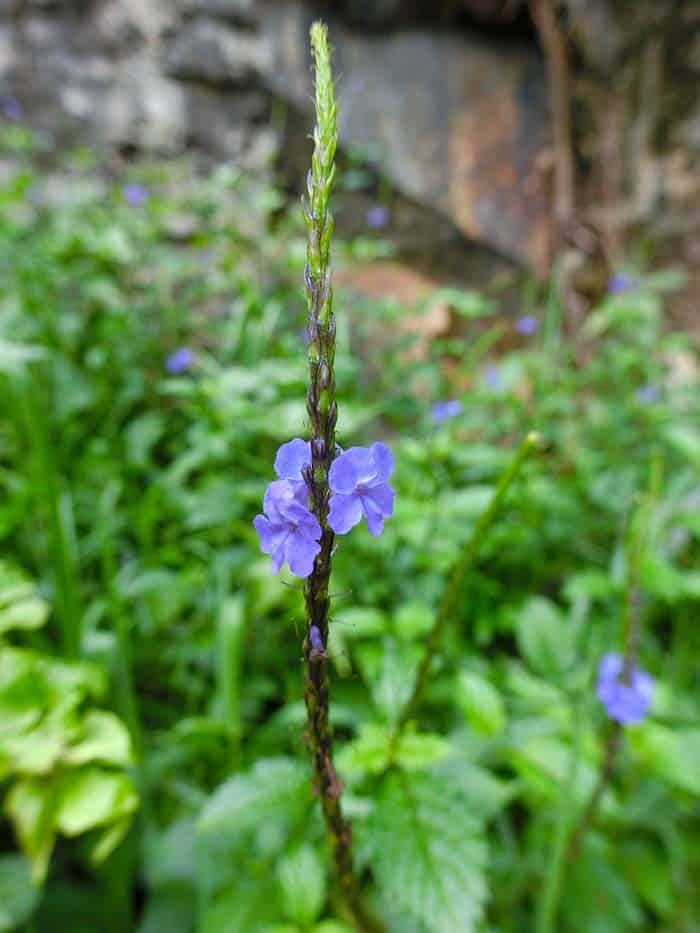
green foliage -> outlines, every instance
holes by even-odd
[[[0,866],[0,928],[101,933],[105,914],[119,933],[349,933],[327,856],[304,740],[301,652],[302,597],[297,580],[272,576],[251,527],[280,442],[306,433],[302,224],[275,189],[228,166],[197,180],[188,166],[140,166],[151,198],[138,210],[125,204],[119,189],[76,164],[62,168],[61,201],[49,199],[22,138],[22,164],[9,161],[0,198],[0,772],[4,820]],[[556,933],[657,929],[691,933],[700,923],[698,631],[700,393],[696,342],[666,314],[668,281],[640,274],[635,289],[602,299],[574,341],[561,334],[557,289],[528,286],[528,308],[543,325],[536,336],[522,340],[500,311],[498,296],[451,289],[430,298],[451,308],[452,331],[412,363],[413,337],[396,325],[407,309],[342,292],[337,345],[338,440],[344,447],[384,437],[396,455],[396,512],[379,540],[362,531],[337,542],[331,591],[332,718],[344,806],[354,822],[364,892],[393,932],[530,930],[550,867],[558,826],[577,815],[600,774],[606,725],[594,688],[598,657],[620,647],[632,532],[653,462],[661,463],[659,489],[648,509],[649,541],[640,561],[640,662],[657,679],[652,715],[626,732],[613,777],[575,863],[564,865]],[[544,434],[544,451],[528,462],[463,582],[411,724],[395,733],[444,587],[520,438],[532,427]],[[385,248],[366,237],[334,251],[348,263],[383,254]],[[194,349],[193,368],[169,375],[164,358],[183,344]],[[429,418],[433,401],[460,398],[462,414],[438,425]],[[645,384],[659,387],[656,401],[637,395]]]
[[[459,929],[466,933],[477,928],[487,895],[486,870],[487,848],[482,826],[467,807],[468,801],[457,787],[429,775],[411,776],[399,774],[388,776],[377,794],[368,831],[370,856],[378,878],[382,896],[388,903],[423,923],[427,930],[443,933]]]

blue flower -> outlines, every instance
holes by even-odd
[[[17,98],[13,96],[8,96],[2,100],[0,107],[3,116],[8,120],[12,122],[18,122],[24,118],[24,108]]]
[[[265,515],[256,515],[253,523],[259,537],[262,552],[271,556],[273,570],[276,574],[286,561],[289,565],[291,572],[302,579],[311,575],[315,558],[320,550],[321,527],[313,514],[299,502],[297,492],[292,483],[286,480],[277,480],[269,484],[264,496],[263,506]]]
[[[537,331],[539,327],[539,321],[534,315],[524,315],[516,319],[515,328],[518,333],[523,336],[533,336]]]
[[[301,505],[307,506],[308,492],[303,470],[311,464],[311,445],[298,437],[280,446],[277,452],[274,463],[274,470],[279,479],[288,481],[294,488],[296,496]]]
[[[639,667],[632,667],[627,683],[623,675],[625,659],[618,653],[608,653],[601,658],[598,671],[597,694],[606,711],[609,718],[623,725],[635,724],[643,720],[650,708],[653,691],[653,678]]]
[[[336,534],[346,534],[365,517],[369,531],[374,536],[380,535],[383,529],[384,519],[393,514],[394,490],[387,484],[393,469],[393,457],[388,447],[381,443],[375,443],[370,448],[354,447],[342,453],[333,461],[329,473],[329,482],[331,493],[328,523]]]
[[[390,217],[390,213],[387,207],[379,205],[375,205],[367,209],[365,217],[367,225],[372,228],[380,228],[384,227],[388,224]]]
[[[131,206],[141,206],[149,199],[149,193],[147,189],[144,185],[137,183],[128,183],[123,188],[122,193],[125,201]]]
[[[637,401],[643,404],[652,404],[658,402],[661,397],[661,391],[658,385],[652,384],[647,384],[638,388],[635,393]]]
[[[618,294],[632,289],[635,285],[635,279],[629,274],[620,272],[612,275],[608,282],[608,291],[613,294]]]
[[[434,403],[431,410],[431,417],[433,421],[440,423],[455,417],[461,413],[463,408],[462,403],[458,400],[448,400]]]
[[[194,353],[191,348],[184,346],[179,348],[165,358],[165,366],[168,372],[173,375],[179,375],[184,373],[190,369],[194,363]]]

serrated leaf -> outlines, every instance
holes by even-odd
[[[467,811],[464,796],[447,782],[428,775],[390,775],[383,784],[367,829],[369,846],[382,897],[423,923],[431,933],[469,933],[477,929],[488,893],[485,878],[487,847],[480,822]]]
[[[311,782],[308,768],[295,759],[281,757],[259,760],[247,774],[234,775],[216,789],[203,807],[199,822],[199,830],[203,833],[218,833],[224,830],[241,832],[267,820],[275,820],[293,813],[298,813],[309,806],[311,798]]]

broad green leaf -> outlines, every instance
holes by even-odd
[[[549,600],[543,597],[531,597],[519,611],[516,622],[516,634],[520,651],[535,671],[551,676],[561,674],[572,666],[575,656],[573,634],[560,610]]]
[[[278,874],[281,886],[286,915],[302,928],[306,928],[318,918],[325,900],[325,886],[326,882],[324,866],[313,848],[305,844],[282,859],[278,867]]]
[[[680,789],[696,795],[700,795],[700,729],[672,729],[654,722],[647,721],[632,729],[628,730],[630,743],[647,768]]]
[[[311,781],[309,767],[294,759],[281,757],[259,760],[248,773],[234,775],[216,789],[206,803],[200,817],[199,828],[204,834],[226,831],[242,832],[255,827],[265,820],[276,821],[285,816],[296,815],[308,808],[311,798]]]
[[[69,774],[61,780],[54,820],[57,828],[66,836],[76,836],[89,830],[115,822],[133,814],[138,806],[138,797],[130,780],[124,773],[108,771],[96,766],[91,766]]]
[[[382,634],[387,630],[387,620],[385,614],[376,609],[368,607],[349,607],[333,614],[331,621],[331,627],[341,627],[344,639],[360,638]]]
[[[1,855],[0,860],[0,933],[9,933],[9,931],[20,929],[29,918],[37,905],[40,895],[40,889],[32,882],[29,863],[26,859],[18,855]]]
[[[400,638],[408,641],[421,638],[426,635],[433,625],[435,616],[434,610],[429,606],[420,602],[415,601],[399,606],[393,618],[395,632]]]
[[[112,713],[93,710],[87,713],[82,723],[81,734],[78,740],[67,749],[63,756],[64,761],[73,765],[85,764],[92,761],[125,766],[131,764],[131,741],[128,731],[121,721]]]
[[[489,735],[495,735],[502,731],[505,726],[506,718],[504,703],[498,691],[489,681],[474,672],[463,670],[458,674],[455,695],[455,701],[468,723],[477,731]]]
[[[367,828],[367,841],[382,898],[388,903],[398,906],[424,924],[431,933],[469,933],[478,929],[487,896],[486,873],[487,849],[480,823],[466,810],[466,801],[457,788],[430,775],[393,775],[385,779]]]

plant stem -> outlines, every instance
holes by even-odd
[[[436,652],[447,621],[454,616],[466,575],[473,563],[493,523],[500,511],[506,496],[526,460],[539,443],[540,435],[533,431],[525,437],[509,465],[501,475],[488,505],[476,521],[470,537],[460,557],[454,567],[443,593],[434,623],[426,637],[423,654],[419,663],[412,693],[398,719],[395,734],[396,742],[402,729],[414,713],[426,685],[430,667]]]
[[[652,458],[650,466],[648,491],[643,497],[631,524],[627,546],[627,572],[623,612],[623,650],[624,664],[621,677],[629,683],[637,659],[641,634],[641,589],[639,584],[642,563],[648,547],[653,503],[659,496],[662,480],[662,464],[658,451]],[[595,820],[601,800],[614,775],[617,758],[623,743],[624,731],[620,723],[612,722],[606,740],[598,780],[572,834],[567,850],[567,860],[572,861],[579,853],[584,836]]]
[[[562,784],[559,796],[554,844],[547,877],[539,904],[536,926],[536,933],[552,933],[556,928],[556,919],[567,862],[567,844],[573,819],[572,810],[572,802],[575,792],[581,746],[581,726],[582,718],[580,708],[580,699],[572,707],[573,725],[572,745],[567,779]]]
[[[307,179],[308,196],[302,205],[308,233],[305,279],[308,304],[308,347],[309,381],[306,403],[311,425],[311,466],[306,472],[311,508],[322,529],[319,552],[305,586],[307,629],[304,647],[306,669],[305,698],[315,786],[320,799],[338,880],[346,906],[357,928],[372,933],[383,928],[364,907],[353,866],[351,826],[342,813],[340,802],[342,787],[333,763],[332,734],[329,718],[329,682],[327,653],[330,573],[334,535],[327,522],[329,502],[328,472],[335,454],[335,431],[337,412],[335,397],[334,364],[336,327],[332,307],[332,293],[329,258],[333,221],[328,206],[335,170],[334,161],[337,139],[337,116],[326,27],[317,22],[311,27],[311,43],[315,69],[315,92],[316,120],[312,166]]]

